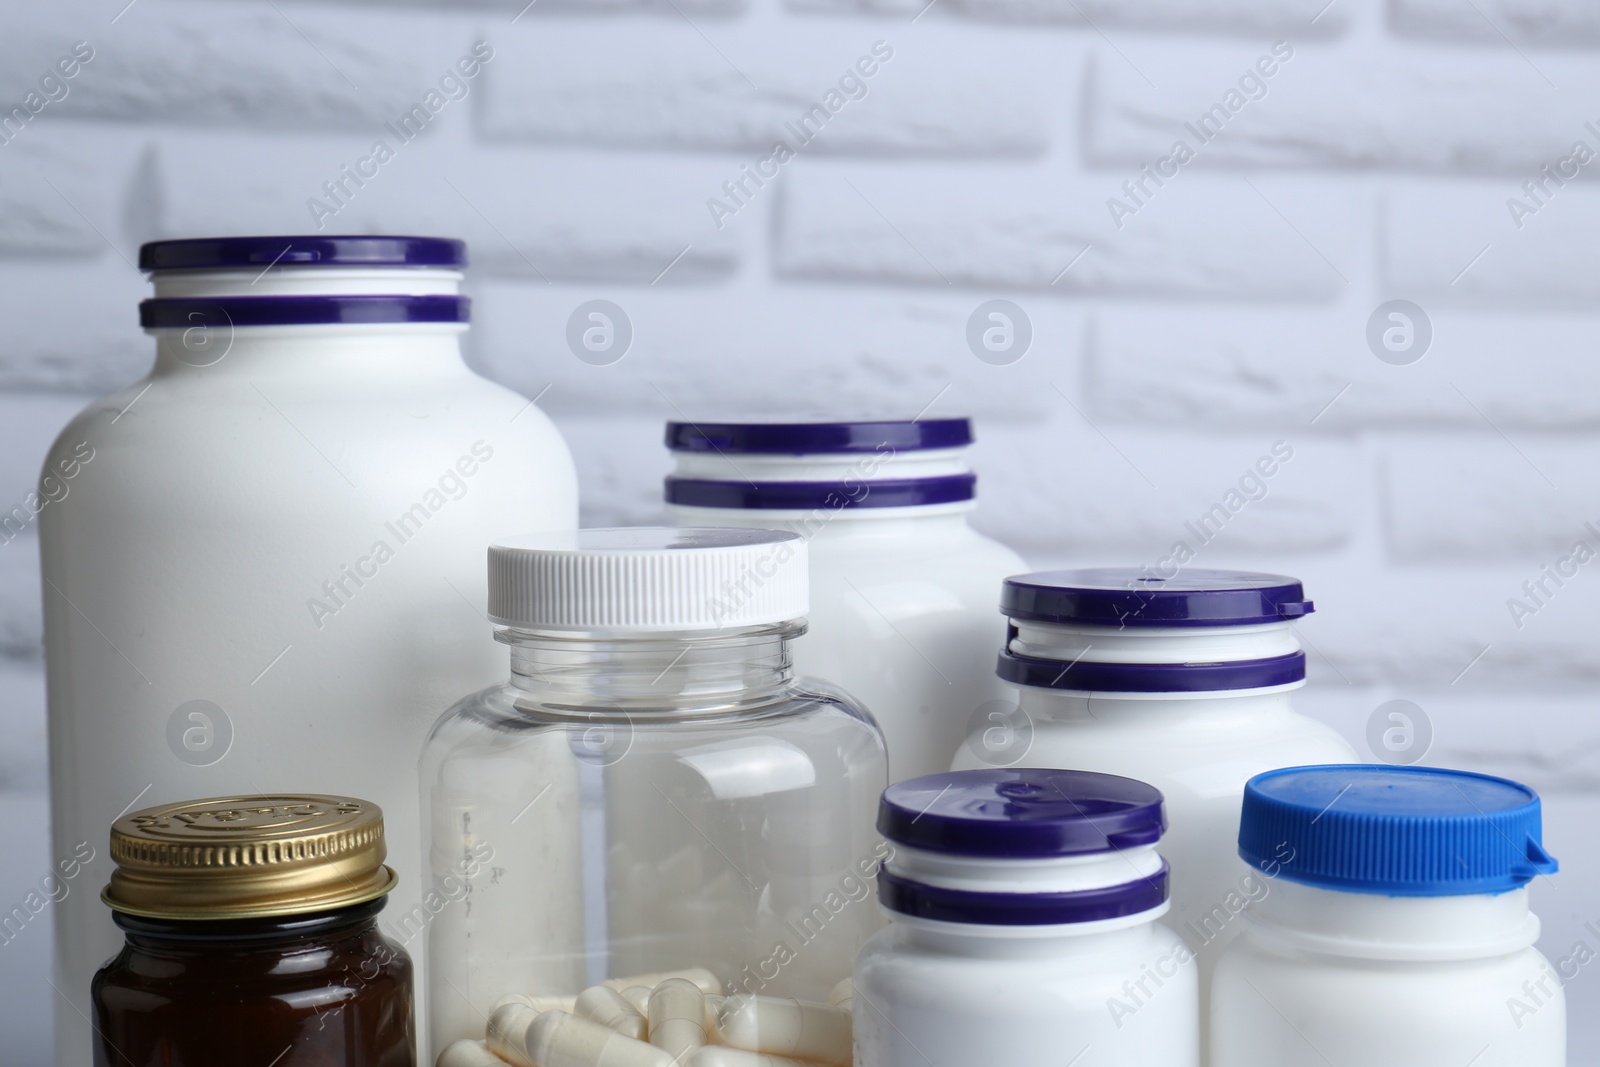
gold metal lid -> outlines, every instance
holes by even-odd
[[[143,809],[120,818],[111,829],[110,852],[116,866],[101,899],[114,910],[131,915],[171,919],[223,919],[280,916],[330,910],[373,900],[392,890],[398,878],[383,862],[386,852],[381,809],[375,804],[343,796],[299,794],[268,796],[239,796],[197,800]]]

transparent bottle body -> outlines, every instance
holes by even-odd
[[[827,679],[863,701],[877,719],[889,744],[892,781],[946,771],[976,720],[1009,695],[994,673],[995,654],[1004,638],[1004,621],[996,609],[1002,579],[1027,569],[1023,560],[1008,548],[978,533],[967,524],[969,504],[928,508],[881,508],[809,513],[673,506],[667,510],[676,523],[693,526],[749,526],[790,530],[807,538],[812,591],[811,632],[796,651],[799,672]]]
[[[882,738],[868,714],[838,693],[798,689],[789,678],[791,625],[732,635],[662,635],[646,639],[502,634],[514,653],[511,682],[469,696],[440,718],[422,758],[422,778],[433,894],[428,923],[433,1052],[459,1037],[480,1037],[492,1005],[507,994],[570,995],[605,979],[694,968],[709,968],[727,989],[821,1000],[851,970],[857,950],[882,923],[871,900],[874,874],[884,851],[871,821],[887,776]]]

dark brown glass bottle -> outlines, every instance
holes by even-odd
[[[127,938],[124,948],[97,973],[92,983],[95,1067],[416,1067],[412,964],[401,946],[380,932],[376,921],[395,878],[385,864],[381,814],[375,806],[348,797],[297,796],[220,798],[149,809],[119,819],[110,838],[116,869],[103,896]]]
[[[376,928],[381,900],[312,915],[242,920],[165,920],[117,914],[116,921],[128,936],[125,948],[96,974],[93,984],[96,1038],[95,1067],[221,1067],[415,1067],[411,964],[405,952]]]

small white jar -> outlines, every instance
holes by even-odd
[[[975,478],[964,455],[973,438],[968,418],[898,421],[772,423],[672,422],[666,431],[677,465],[664,484],[669,515],[676,525],[772,528],[798,533],[809,542],[812,580],[810,633],[796,653],[796,671],[833,682],[864,703],[880,725],[888,744],[890,781],[946,770],[975,713],[1005,696],[992,670],[992,649],[1001,629],[994,616],[995,590],[1002,579],[1026,568],[1015,552],[973,530],[967,520],[976,503]]]
[[[1560,978],[1534,946],[1540,922],[1529,910],[1526,883],[1558,866],[1542,847],[1540,802],[1533,790],[1504,779],[1450,770],[1377,766],[1327,766],[1285,769],[1252,779],[1245,794],[1238,854],[1270,879],[1266,895],[1249,911],[1243,934],[1223,954],[1214,972],[1209,1061],[1215,1067],[1326,1067],[1327,1063],[1387,1067],[1565,1067],[1565,1003]]]
[[[1259,883],[1233,860],[1243,786],[1256,773],[1285,766],[1352,761],[1356,754],[1331,728],[1294,712],[1290,694],[1305,684],[1305,657],[1290,622],[1314,610],[1297,579],[1277,575],[1196,569],[1170,580],[1151,579],[1131,567],[1034,573],[1005,580],[1001,609],[1012,621],[999,664],[1000,677],[1017,686],[1016,705],[972,735],[957,757],[955,767],[1017,765],[1068,767],[1122,775],[1150,783],[1162,791],[1170,825],[1161,850],[1172,866],[1172,910],[1168,921],[1200,955],[1203,999],[1208,975],[1221,949],[1239,930],[1239,917]]]
[[[991,1064],[1138,1064],[1153,1067],[1194,1067],[1199,1061],[1198,982],[1191,949],[1158,919],[1167,909],[1167,867],[1155,848],[1164,824],[1160,791],[1143,783],[1109,775],[1063,770],[1017,769],[969,771],[927,776],[893,785],[884,793],[877,826],[895,848],[879,875],[879,899],[892,923],[867,942],[856,962],[853,1005],[856,1067],[972,1067]]]

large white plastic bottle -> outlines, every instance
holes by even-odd
[[[865,704],[886,736],[891,781],[947,770],[973,719],[1005,695],[993,672],[993,650],[1003,631],[994,609],[1001,580],[1026,568],[1018,554],[973,529],[967,519],[976,505],[976,480],[965,457],[973,432],[966,417],[901,421],[729,422],[671,422],[666,439],[677,463],[665,486],[669,515],[679,525],[771,528],[796,532],[809,542],[812,590],[808,637],[796,651],[796,671],[836,683]]]
[[[457,293],[466,252],[460,241],[418,238],[264,237],[156,243],[141,250],[156,291],[140,313],[158,348],[149,377],[92,404],[65,428],[47,459],[46,474],[76,460],[71,494],[41,515],[54,852],[59,864],[92,854],[55,910],[57,1064],[80,1067],[89,1061],[88,981],[120,938],[95,895],[110,873],[105,844],[112,820],[133,807],[196,796],[304,791],[362,796],[383,807],[400,884],[380,922],[418,955],[435,910],[424,900],[415,763],[438,707],[503,675],[503,654],[486,639],[484,552],[499,535],[576,525],[576,479],[570,455],[553,425],[531,402],[470,372],[458,350],[469,308]]]

